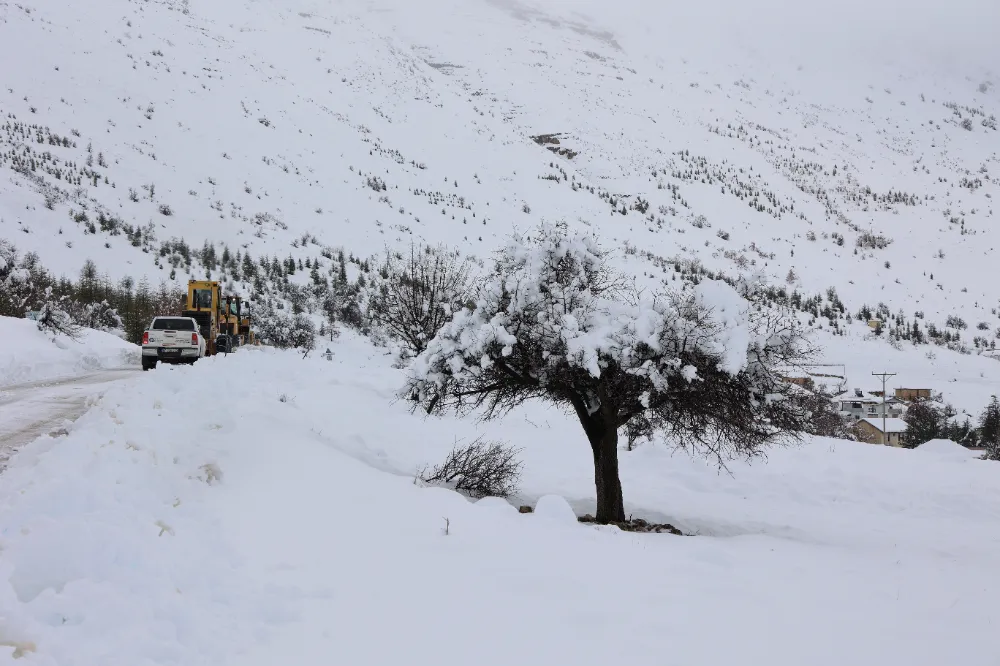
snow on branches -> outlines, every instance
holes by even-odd
[[[725,454],[753,455],[778,438],[801,430],[805,412],[787,398],[788,387],[778,379],[775,368],[795,362],[802,355],[802,337],[788,320],[762,308],[751,308],[752,286],[739,284],[741,292],[722,282],[705,281],[684,292],[640,293],[632,280],[610,268],[608,255],[591,237],[569,234],[563,225],[542,225],[532,236],[517,236],[497,255],[493,271],[478,285],[473,306],[458,311],[415,360],[404,391],[430,412],[451,409],[461,412],[482,407],[488,419],[536,397],[573,409],[582,423],[595,454],[599,520],[623,520],[620,485],[617,476],[617,436],[623,426],[665,432],[678,442],[717,456],[721,463]]]
[[[53,294],[52,287],[47,287],[44,293],[44,297],[38,311],[36,322],[40,331],[63,335],[75,340],[79,339],[81,332],[81,326],[75,322],[66,309],[70,302],[67,296],[58,297]]]

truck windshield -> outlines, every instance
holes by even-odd
[[[174,330],[191,331],[195,330],[194,322],[190,319],[182,318],[158,318],[153,321],[152,330]]]

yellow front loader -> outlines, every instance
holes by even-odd
[[[217,281],[189,280],[186,307],[181,316],[194,318],[198,324],[200,332],[206,343],[206,356],[214,355],[217,351],[217,339],[220,333],[220,321],[222,302],[220,286]]]
[[[251,327],[250,303],[237,296],[224,296],[222,302],[220,321],[220,335],[227,335],[230,346],[230,350],[237,345],[255,344],[254,336]]]

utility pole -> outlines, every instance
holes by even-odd
[[[873,372],[872,375],[881,379],[882,383],[882,418],[883,422],[882,437],[882,444],[885,445],[888,443],[888,434],[886,431],[887,426],[886,423],[887,419],[886,404],[886,383],[889,378],[895,376],[896,373],[877,373]]]

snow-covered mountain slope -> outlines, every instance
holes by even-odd
[[[785,25],[745,8],[727,7],[726,20],[653,3],[522,2],[518,0],[321,2],[313,0],[106,0],[66,6],[28,0],[0,3],[0,58],[12,63],[0,92],[0,235],[39,255],[54,271],[74,275],[87,257],[111,277],[187,278],[175,238],[197,251],[205,241],[253,256],[315,258],[323,246],[339,246],[361,258],[413,240],[444,242],[483,258],[514,228],[527,228],[543,218],[587,226],[632,257],[635,272],[656,280],[679,268],[730,275],[760,271],[781,287],[844,305],[849,313],[884,304],[883,316],[943,328],[950,315],[964,321],[964,343],[995,341],[1000,325],[994,258],[1000,238],[994,213],[1000,171],[999,84],[985,67],[989,55],[946,61],[933,39],[918,53],[899,51],[893,60],[869,58],[874,30],[849,21],[854,42],[829,49],[838,19],[807,21],[795,7]],[[979,27],[998,19],[996,8],[980,7]],[[964,36],[978,48],[985,28],[970,26]],[[854,321],[854,339],[869,331]]]
[[[477,435],[473,422],[422,418],[390,399],[404,377],[381,351],[349,333],[332,345],[333,362],[286,352],[248,349],[183,368],[164,367],[114,388],[64,436],[41,438],[13,459],[0,487],[3,557],[0,562],[0,663],[68,666],[97,664],[328,664],[333,654],[348,664],[461,663],[474,653],[479,663],[663,664],[905,664],[939,666],[961,649],[965,664],[993,666],[996,652],[990,614],[1000,587],[995,566],[999,538],[1000,464],[943,451],[903,450],[835,440],[813,439],[800,448],[773,451],[767,464],[733,464],[732,477],[687,456],[649,445],[622,455],[622,476],[630,514],[671,521],[700,536],[644,535],[578,525],[568,506],[593,511],[593,461],[579,426],[563,414],[533,403],[483,433],[524,448],[523,500],[538,508],[529,516],[494,498],[473,503],[448,490],[422,488],[413,481],[420,464],[437,464],[454,443]]]

